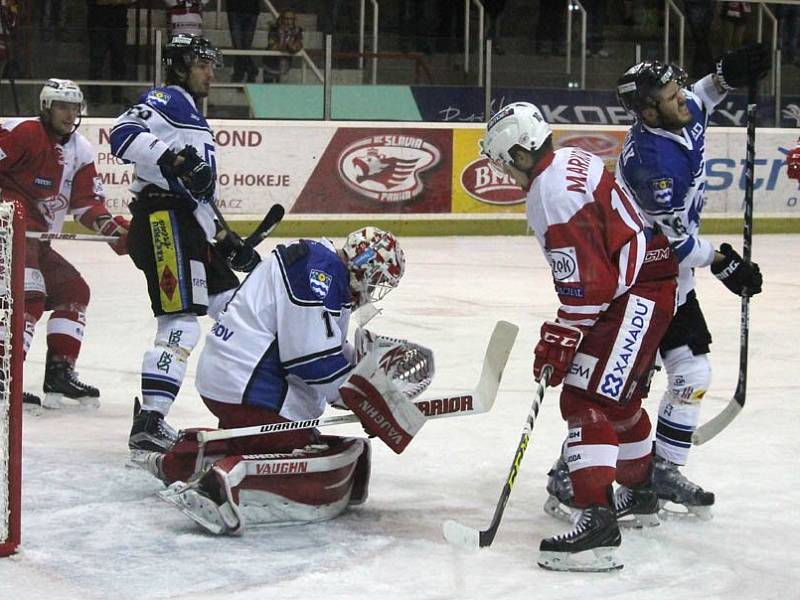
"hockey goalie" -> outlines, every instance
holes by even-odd
[[[411,400],[427,388],[434,373],[432,352],[422,346],[374,334],[359,327],[352,345],[346,339],[351,312],[380,300],[400,283],[405,267],[404,255],[394,235],[370,226],[349,234],[343,247],[338,249],[327,239],[280,245],[247,277],[209,332],[198,366],[197,388],[208,409],[218,418],[220,430],[314,419],[321,415],[328,404],[354,411],[369,436],[378,437],[397,453],[402,452],[426,420]],[[245,522],[280,524],[313,522],[334,518],[349,506],[366,501],[370,470],[370,444],[367,438],[320,435],[316,429],[296,429],[209,442],[198,461],[198,429],[184,430],[175,445],[165,453],[133,451],[130,461],[154,474],[170,487],[159,494],[213,534],[239,534]]]

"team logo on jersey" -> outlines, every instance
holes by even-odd
[[[526,193],[507,175],[499,172],[491,167],[488,158],[482,157],[469,163],[462,171],[460,177],[461,186],[469,196],[482,203],[493,205],[501,205],[505,206],[519,204],[525,201]]]
[[[391,203],[411,200],[423,191],[424,187],[419,175],[439,163],[441,154],[437,147],[417,136],[388,134],[372,136],[358,140],[343,150],[338,159],[338,168],[340,176],[347,186],[362,196],[381,202]]]
[[[560,282],[580,282],[580,274],[575,247],[564,247],[549,250],[548,255],[554,280]]]
[[[661,205],[669,206],[671,204],[673,193],[673,178],[661,178],[659,179],[655,179],[650,181],[651,188],[654,200]]]
[[[333,278],[329,273],[315,269],[310,270],[309,278],[310,286],[312,291],[319,299],[324,300],[326,297],[330,288]]]
[[[614,401],[621,401],[623,392],[634,365],[637,361],[643,340],[648,330],[655,306],[652,300],[631,294],[628,300],[624,316],[613,346],[600,379],[598,393]]]
[[[161,90],[153,90],[148,93],[146,101],[150,101],[164,105],[167,105],[170,99],[171,99],[171,95]]]

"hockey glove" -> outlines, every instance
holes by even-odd
[[[225,235],[223,239],[217,242],[216,247],[225,259],[229,267],[233,270],[248,273],[254,269],[261,261],[261,257],[255,249],[244,243],[241,237],[232,231]]]
[[[113,217],[99,217],[97,221],[98,232],[104,236],[113,236],[118,237],[118,241],[108,242],[112,249],[119,255],[123,255],[128,254],[128,231],[130,227],[130,223],[123,217],[118,215]]]
[[[214,175],[210,165],[199,157],[195,148],[187,144],[177,155],[168,149],[160,158],[158,164],[162,172],[166,178],[176,178],[180,180],[193,197],[201,201],[206,201],[212,198],[215,188]],[[183,157],[182,161],[176,167],[175,163],[178,157]]]
[[[767,46],[760,43],[754,43],[725,53],[718,61],[716,65],[716,73],[719,83],[724,89],[729,90],[757,82],[764,78],[771,67],[771,55]]]
[[[789,178],[797,180],[800,182],[800,145],[799,145],[787,155],[787,169]]]
[[[711,271],[729,290],[740,296],[752,296],[762,292],[762,276],[757,263],[745,261],[728,243],[721,245],[718,252],[724,255],[724,258],[716,261],[711,265]]]
[[[571,364],[583,334],[580,330],[574,327],[558,323],[548,321],[542,324],[540,334],[541,338],[534,350],[535,355],[533,369],[534,377],[538,381],[541,376],[543,368],[547,365],[551,366],[553,370],[548,381],[548,385],[554,387],[561,383]]]

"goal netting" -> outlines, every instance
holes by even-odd
[[[21,458],[22,408],[22,369],[23,357],[22,334],[23,321],[24,233],[24,217],[12,202],[0,202],[0,557],[13,553],[20,541]]]

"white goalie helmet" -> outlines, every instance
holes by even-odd
[[[350,286],[355,298],[356,308],[370,302],[376,302],[397,286],[404,273],[405,267],[404,253],[393,234],[375,227],[369,226],[350,233],[347,237],[343,250],[347,258],[347,266],[350,276]]]
[[[479,142],[481,153],[487,157],[494,166],[501,169],[505,165],[513,165],[513,159],[510,154],[510,150],[515,146],[520,146],[526,150],[534,152],[539,149],[552,134],[551,128],[542,115],[537,106],[527,102],[516,102],[505,106],[492,116],[487,125],[487,136]]]
[[[50,109],[53,101],[59,101],[69,103],[79,104],[83,113],[85,105],[83,93],[78,85],[71,80],[64,79],[50,78],[44,85],[40,93],[40,109]]]

